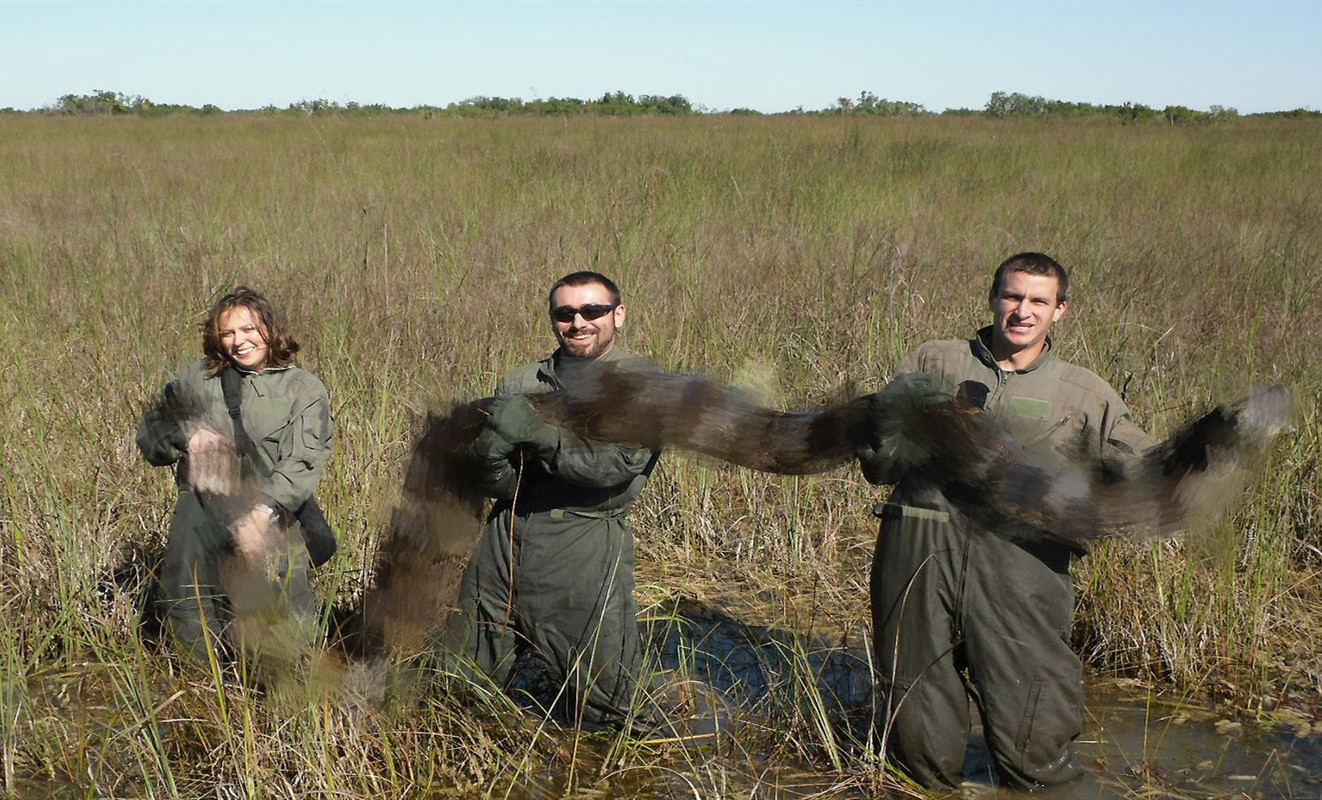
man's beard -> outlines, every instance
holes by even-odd
[[[580,342],[572,339],[567,336],[561,338],[560,342],[563,351],[572,357],[586,359],[594,359],[599,357],[609,350],[613,343],[615,337],[604,338],[599,331],[596,338]]]

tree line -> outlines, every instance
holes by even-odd
[[[747,107],[721,111],[697,108],[683,95],[632,95],[621,91],[609,92],[597,99],[560,98],[530,99],[478,96],[440,106],[422,105],[401,109],[381,104],[341,103],[325,99],[303,100],[281,108],[271,104],[259,109],[228,112],[211,103],[198,107],[176,104],[156,103],[144,97],[101,89],[84,95],[66,94],[49,106],[26,112],[10,108],[0,109],[0,113],[75,116],[102,115],[132,115],[150,117],[178,114],[209,115],[227,114],[376,116],[409,115],[491,118],[515,115],[544,116],[616,116],[713,114],[762,115]],[[977,116],[993,118],[1115,118],[1125,124],[1160,123],[1175,126],[1229,122],[1241,117],[1237,109],[1214,105],[1203,111],[1172,104],[1159,109],[1138,103],[1100,104],[1056,100],[1014,92],[994,92],[981,109],[948,109],[938,113],[912,102],[885,99],[865,90],[856,98],[840,97],[832,107],[807,111],[801,107],[781,114],[827,116],[917,117],[924,116]],[[1322,111],[1303,108],[1250,115],[1255,117],[1322,118]]]

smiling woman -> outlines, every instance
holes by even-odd
[[[136,440],[148,462],[158,466],[175,465],[179,493],[160,574],[169,627],[183,649],[204,660],[212,649],[253,654],[263,650],[267,667],[294,660],[315,640],[316,604],[308,582],[309,557],[297,511],[307,502],[320,479],[331,448],[333,430],[327,393],[319,379],[291,363],[299,345],[285,333],[282,321],[267,298],[243,286],[216,301],[201,326],[204,357],[165,387],[160,401],[143,416]]]
[[[238,367],[253,372],[260,372],[269,364],[269,348],[267,344],[268,329],[256,317],[250,309],[244,306],[238,306],[221,313],[217,323],[222,344],[229,359]]]
[[[267,298],[247,287],[238,287],[215,304],[202,324],[203,347],[208,373],[214,377],[232,365],[243,371],[258,373],[269,367],[288,368],[299,349],[298,343],[286,334],[282,319]]]

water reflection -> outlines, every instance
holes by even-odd
[[[1157,697],[1141,686],[1110,682],[1095,682],[1086,687],[1085,729],[1077,748],[1087,771],[1082,780],[1068,786],[1041,792],[1039,796],[1064,800],[1144,796],[1207,797],[1316,798],[1322,795],[1322,737],[1268,730],[1226,718],[1190,701],[1179,702]],[[987,773],[988,767],[986,749],[973,748],[965,768],[969,774]]]
[[[1139,683],[1094,680],[1086,688],[1085,727],[1077,749],[1087,771],[1083,778],[1066,786],[1042,790],[1034,796],[1060,799],[1150,796],[1205,797],[1319,798],[1322,794],[1322,735],[1297,735],[1306,725],[1288,732],[1268,730],[1220,716],[1190,700],[1173,701],[1154,694]],[[864,648],[800,636],[781,630],[743,623],[717,605],[681,599],[648,624],[648,638],[663,668],[704,681],[752,717],[810,719],[820,708],[828,717],[838,743],[854,748],[853,763],[864,763],[873,708],[871,669]],[[974,731],[966,761],[963,794],[976,797],[1013,797],[1015,793],[995,786],[989,755],[979,731]],[[805,673],[815,681],[816,698],[800,680]],[[833,796],[857,796],[852,788]],[[777,797],[803,796],[790,791]]]

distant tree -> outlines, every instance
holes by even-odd
[[[525,105],[521,98],[489,97],[480,97],[471,99],[461,104],[466,110],[470,109],[481,112],[481,116],[491,117],[523,112]]]
[[[1123,123],[1128,124],[1132,124],[1154,120],[1158,116],[1158,112],[1145,105],[1126,102],[1118,109],[1117,114]]]
[[[984,109],[984,113],[995,118],[1034,116],[1044,116],[1047,111],[1047,102],[1042,96],[1031,96],[1020,93],[1008,93],[999,91],[993,93],[989,99]]]
[[[133,97],[107,90],[97,90],[89,95],[79,95],[69,94],[62,96],[50,110],[54,113],[69,115],[106,115],[130,113],[143,104],[150,104],[150,100],[140,97]]]
[[[1198,113],[1186,107],[1178,105],[1168,105],[1163,109],[1162,114],[1167,123],[1173,126],[1189,125],[1198,121]]]
[[[289,104],[287,111],[291,113],[300,113],[308,116],[338,114],[346,109],[337,102],[322,98],[311,100],[304,100]]]
[[[693,105],[684,95],[641,95],[636,98],[622,91],[607,92],[598,100],[584,103],[580,110],[584,113],[593,113],[608,116],[627,116],[643,114],[687,115],[693,113]]]
[[[693,113],[693,108],[691,103],[685,96],[676,94],[667,96],[656,95],[652,96],[640,96],[639,101],[644,108],[650,112],[671,115],[687,115]]]
[[[693,109],[689,100],[682,95],[672,95],[668,96],[656,95],[640,95],[634,102],[635,112],[647,114],[685,115],[693,113]]]
[[[594,110],[598,113],[612,116],[621,115],[630,115],[637,112],[637,104],[632,96],[622,91],[604,94],[602,98],[594,104]]]
[[[552,116],[571,116],[583,114],[587,108],[583,100],[576,98],[562,98],[552,97],[545,100],[536,101],[531,105],[535,113]]]
[[[348,102],[344,104],[343,114],[359,117],[371,117],[389,115],[397,113],[395,109],[383,104],[362,104],[355,102]]]
[[[1295,109],[1282,111],[1258,113],[1251,116],[1284,118],[1289,119],[1313,119],[1322,118],[1322,111],[1301,107]]]
[[[825,114],[837,114],[883,116],[912,116],[923,115],[928,113],[922,105],[905,101],[894,101],[882,98],[864,89],[857,99],[842,97],[838,98],[834,107],[821,111]]]

